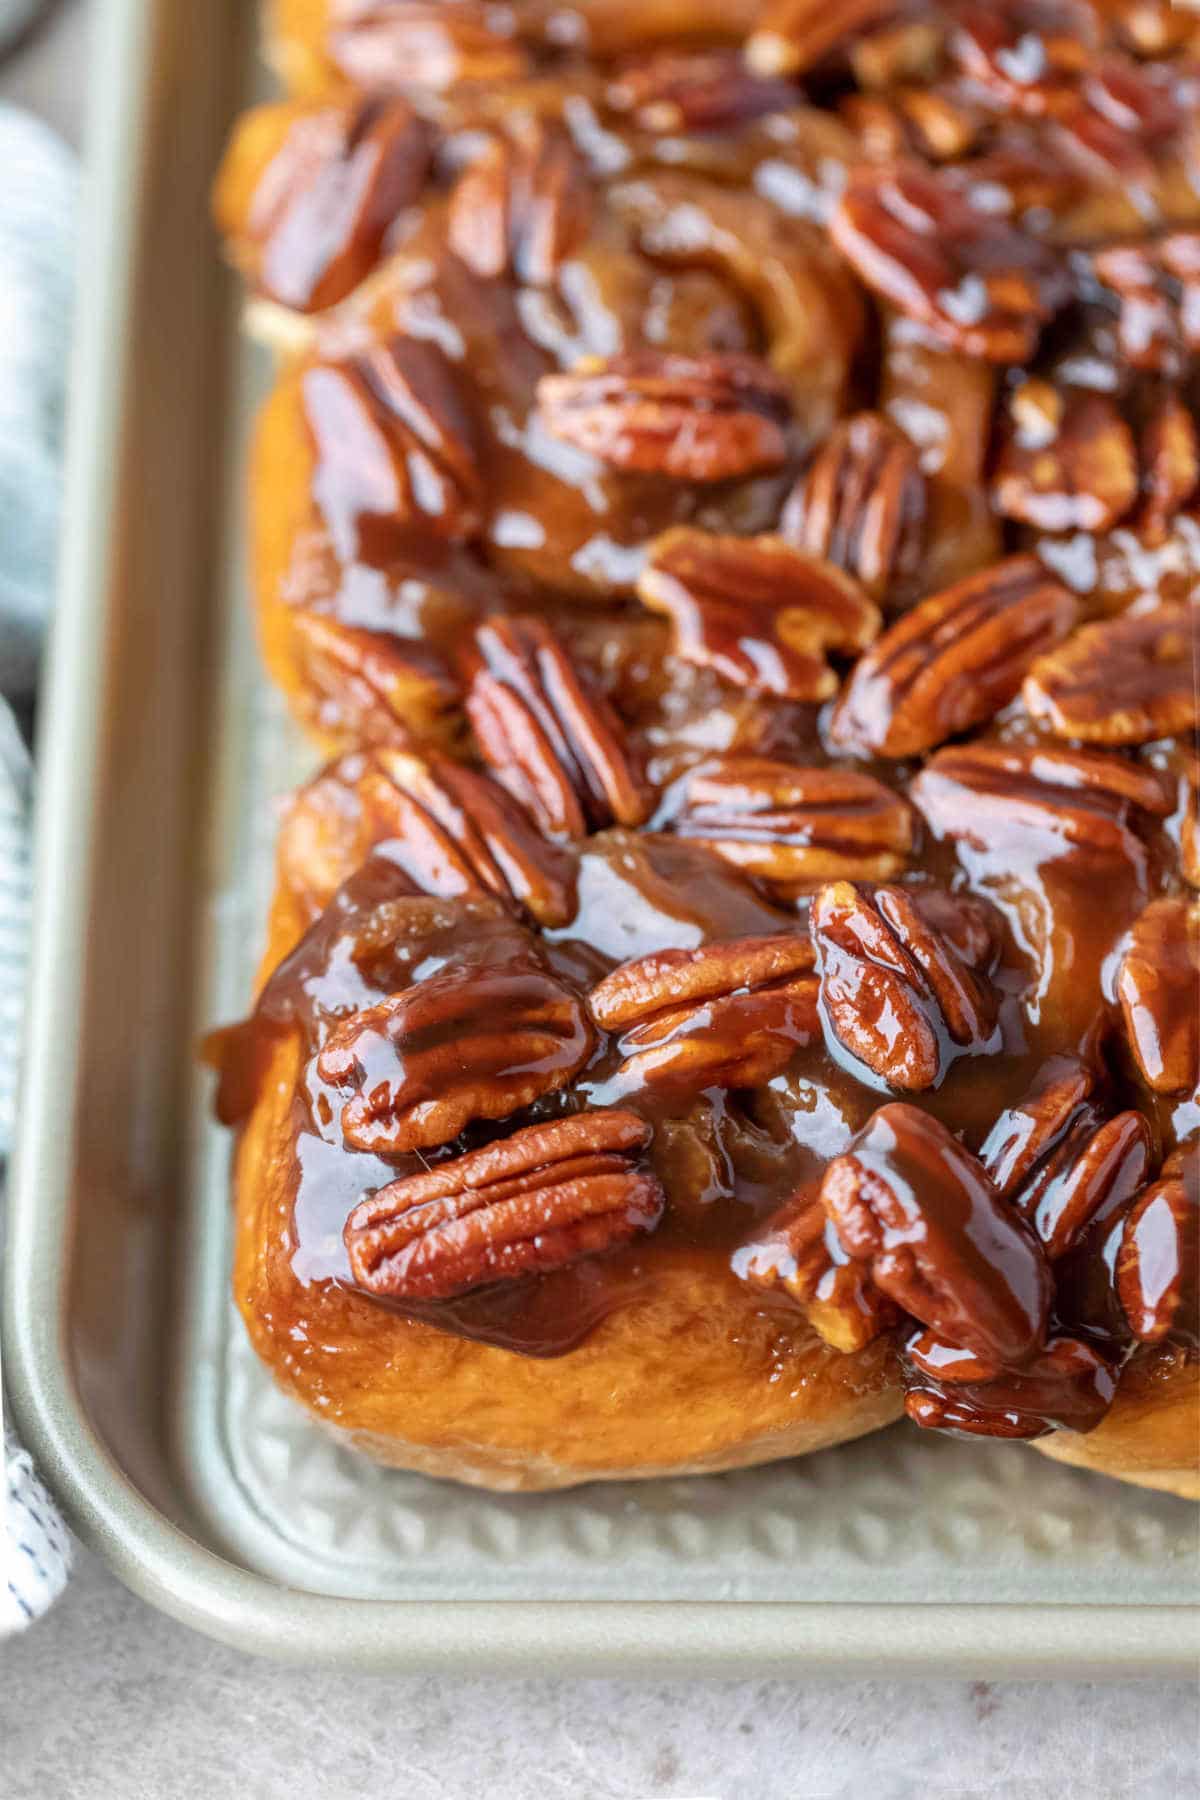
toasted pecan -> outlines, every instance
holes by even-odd
[[[538,404],[549,432],[618,469],[698,482],[723,481],[778,467],[787,457],[786,425],[792,412],[788,387],[764,359],[744,353],[711,352],[703,356],[687,356],[667,351],[641,350],[613,356],[585,358],[572,372],[544,376],[538,386]]]
[[[979,85],[999,107],[1038,118],[1071,111],[1077,106],[1080,80],[1097,51],[1100,35],[1095,11],[1081,0],[1004,0],[1002,5],[978,0],[959,9],[947,43],[951,54],[971,81]]]
[[[1182,230],[1151,238],[1108,246],[1093,255],[1090,268],[1101,289],[1111,296],[1117,311],[1119,340],[1123,357],[1134,367],[1169,373],[1179,372],[1200,346],[1200,230]]]
[[[798,104],[799,92],[792,82],[755,72],[736,48],[715,48],[681,52],[666,50],[619,65],[607,87],[606,98],[615,111],[629,115],[641,129],[655,133],[706,133],[728,129],[767,113]]]
[[[1086,1339],[1061,1333],[1049,1338],[1044,1349],[1021,1368],[1001,1370],[974,1357],[930,1332],[920,1332],[904,1346],[910,1370],[906,1377],[905,1414],[921,1428],[948,1430],[966,1435],[1018,1440],[1036,1438],[1055,1428],[1087,1432],[1100,1422],[1110,1405],[1117,1389],[1118,1362]]]
[[[475,535],[482,521],[483,489],[474,421],[453,363],[435,343],[397,333],[343,360],[313,364],[301,377],[304,412],[318,452],[311,489],[343,560],[385,563],[411,532],[460,542]]]
[[[1030,377],[1014,388],[1007,401],[1005,422],[994,472],[994,504],[1002,515],[1050,532],[1107,530],[1132,510],[1139,493],[1138,457],[1133,432],[1114,397],[1089,390],[1065,390],[1042,378]]]
[[[1166,896],[1151,902],[1134,923],[1126,940],[1116,976],[1116,996],[1120,1004],[1130,1045],[1142,1076],[1151,1088],[1162,1093],[1193,1093],[1200,1084],[1200,900]]]
[[[908,793],[936,835],[1005,857],[1032,844],[1051,862],[1095,874],[1118,860],[1142,868],[1147,854],[1139,833],[1170,810],[1164,787],[1155,773],[1116,754],[1028,745],[980,743],[940,749],[910,785]]]
[[[848,1258],[817,1196],[801,1195],[774,1214],[734,1253],[730,1264],[738,1278],[758,1292],[785,1295],[800,1307],[822,1339],[844,1353],[856,1353],[900,1320],[900,1309],[873,1283],[863,1265]]]
[[[1132,745],[1175,734],[1186,735],[1200,725],[1200,688],[1197,683],[1197,654],[1200,649],[1200,612],[1193,605],[1163,606],[1086,626],[1032,663],[1022,689],[1024,704],[1033,717],[1063,738],[1111,746]]]
[[[858,662],[830,720],[829,740],[840,749],[889,757],[910,757],[988,719],[1015,695],[1032,661],[1069,631],[1079,612],[1076,600],[1034,557],[1016,555],[925,600],[895,622]]]
[[[352,1094],[340,1111],[343,1136],[351,1148],[389,1156],[449,1142],[472,1120],[503,1118],[567,1083],[586,1061],[596,1040],[581,1002],[569,986],[531,957],[494,969],[451,964],[407,988],[340,1021],[329,1034],[316,1060],[321,1079]]]
[[[716,535],[687,527],[676,527],[652,543],[637,589],[643,603],[671,619],[676,650],[682,660],[713,668],[723,681],[755,691],[798,700],[821,701],[836,692],[839,681],[828,660],[829,653],[849,654],[868,645],[879,630],[880,613],[854,580],[830,563],[808,555],[778,537],[742,538]]]
[[[1200,1293],[1200,1211],[1195,1190],[1179,1175],[1166,1175],[1142,1191],[1127,1215],[1115,1261],[1115,1283],[1121,1307],[1133,1336],[1142,1343],[1156,1344],[1172,1338],[1195,1346],[1200,1335],[1197,1300]]]
[[[386,840],[389,857],[408,872],[424,891],[452,896],[474,892],[487,893],[510,902],[543,925],[564,925],[574,910],[574,876],[569,856],[542,837],[505,789],[492,779],[445,757],[385,747],[375,752],[359,783],[374,814],[376,832]]]
[[[817,0],[766,0],[755,30],[747,44],[746,55],[751,68],[763,74],[803,74],[835,52],[849,47],[855,37],[891,20],[902,8],[901,0],[850,0],[835,10]]]
[[[1056,1262],[1073,1250],[1093,1221],[1111,1216],[1138,1191],[1149,1173],[1153,1149],[1149,1124],[1139,1112],[1129,1110],[1097,1124],[1093,1108],[1082,1109],[1060,1142],[1047,1153],[1024,1186],[1014,1196],[1014,1204],[1033,1225],[1050,1261]]]
[[[734,754],[711,758],[691,769],[683,780],[672,828],[677,834],[703,843],[783,897],[791,897],[829,879],[884,880],[902,871],[914,846],[914,813],[902,797],[874,778],[853,769],[808,767],[760,756]]]
[[[526,1127],[477,1150],[388,1184],[363,1200],[349,1215],[344,1234],[354,1280],[370,1294],[394,1300],[441,1301],[488,1283],[547,1273],[616,1246],[657,1225],[665,1201],[655,1175],[637,1165],[652,1136],[647,1122],[630,1112],[613,1109],[581,1114]]]
[[[591,829],[614,823],[633,826],[644,822],[653,807],[653,793],[616,713],[545,623],[534,616],[495,617],[479,628],[475,639],[479,660],[467,698],[467,711],[480,749],[496,779],[520,801],[546,834],[553,839],[578,839]]]
[[[431,145],[428,129],[403,99],[375,95],[339,104],[290,102],[255,109],[244,117],[232,141],[217,189],[218,222],[229,235],[233,256],[260,292],[280,304],[304,312],[322,311],[344,298],[373,270],[399,215],[419,197],[430,165]],[[249,173],[256,175],[247,203],[238,204],[238,189]]]
[[[524,283],[542,288],[553,284],[564,262],[588,235],[592,213],[592,196],[584,165],[564,131],[540,119],[516,120],[504,136],[495,138],[460,177],[451,196],[447,228],[449,245],[475,273],[489,280],[511,273]]]
[[[892,1103],[877,1111],[846,1152],[829,1164],[822,1181],[821,1200],[848,1255],[866,1264],[876,1285],[946,1341],[959,1345],[988,1362],[1021,1366],[1044,1345],[1052,1287],[1045,1257],[1030,1226],[1001,1202],[985,1169],[938,1120],[908,1104]]]
[[[352,83],[369,91],[403,91],[413,88],[450,89],[464,83],[510,81],[524,75],[530,66],[527,53],[515,36],[516,21],[510,9],[486,4],[481,0],[367,0],[332,0],[328,47],[335,64]]]
[[[942,934],[923,917],[908,889],[886,886],[871,890],[842,880],[822,888],[814,898],[808,918],[819,970],[821,1017],[828,1036],[894,1089],[916,1091],[937,1085],[956,1056],[998,1049],[998,999],[986,976],[963,961]]]
[[[651,1087],[747,1087],[765,1083],[789,1063],[797,1050],[818,1034],[812,947],[802,932],[713,942],[694,950],[666,949],[620,965],[593,988],[587,1000],[594,1020],[607,1031],[618,1032],[624,1080]]]
[[[897,588],[902,590],[916,579],[922,558],[927,506],[926,482],[913,444],[881,414],[864,412],[841,421],[823,444],[784,504],[780,534],[809,554],[827,559],[857,579],[872,599],[881,603]]]
[[[830,225],[835,243],[867,285],[955,349],[990,361],[1023,363],[1030,358],[1042,329],[1069,294],[1064,265],[1048,247],[973,203],[967,188],[916,164],[865,164],[851,174]]]

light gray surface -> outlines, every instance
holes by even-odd
[[[708,1795],[740,1800],[815,1800],[819,1797],[1003,1796],[1005,1800],[1084,1795],[1100,1800],[1190,1800],[1200,1781],[1200,1705],[1190,1685],[1112,1688],[1017,1685],[747,1682],[701,1685],[420,1680],[339,1676],[273,1667],[191,1634],[126,1593],[95,1559],[87,1555],[60,1607],[31,1633],[0,1650],[0,1793],[4,1800],[168,1800],[197,1793],[209,1800],[340,1799],[469,1800],[683,1800]],[[0,94],[26,99],[74,136],[85,69],[82,4],[73,0],[45,39],[0,78]]]
[[[1196,1699],[1188,1685],[1111,1688],[1029,1685],[745,1682],[697,1685],[382,1678],[281,1669],[194,1636],[124,1593],[93,1557],[85,1556],[63,1603],[28,1635],[0,1653],[0,1793],[8,1800],[312,1800],[679,1800],[721,1795],[721,1800],[969,1800],[1191,1800],[1196,1790]]]

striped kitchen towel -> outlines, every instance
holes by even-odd
[[[26,978],[30,913],[29,824],[32,772],[17,716],[27,717],[34,693],[44,627],[52,597],[60,494],[60,461],[65,363],[69,347],[77,176],[73,159],[50,130],[15,109],[0,107],[0,448],[0,1211],[2,1216],[3,1172],[15,1121],[17,1069]],[[0,1523],[0,1637],[44,1611],[64,1585],[70,1561],[70,1539],[23,1449],[6,1428]]]

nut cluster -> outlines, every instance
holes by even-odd
[[[1126,1362],[1196,1346],[1200,1006],[1196,596],[1200,591],[1200,26],[1182,10],[1136,0],[858,0],[638,9],[336,0],[296,93],[239,124],[216,192],[229,252],[296,351],[263,420],[260,538],[271,663],[305,723],[341,754],[289,808],[279,865],[312,928],[264,991],[258,1022],[305,1035],[297,1114],[358,1197],[344,1226],[350,1276],[361,1293],[462,1329],[445,1304],[494,1286],[520,1296],[575,1263],[681,1249],[758,1304],[798,1308],[830,1347],[849,1354],[892,1332],[918,1425],[1017,1438],[1100,1421]]]

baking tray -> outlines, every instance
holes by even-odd
[[[76,361],[62,589],[44,700],[33,999],[7,1261],[5,1364],[16,1418],[79,1531],[144,1597],[206,1632],[272,1656],[364,1667],[608,1671],[1154,1675],[1191,1672],[1200,1658],[1197,1510],[1056,1465],[1011,1445],[960,1446],[896,1430],[798,1463],[704,1479],[599,1485],[553,1496],[491,1496],[368,1465],[324,1437],[272,1386],[248,1350],[229,1301],[228,1141],[208,1122],[208,1088],[191,1055],[198,1029],[243,1007],[261,934],[274,796],[307,767],[307,757],[258,674],[240,579],[239,464],[247,414],[267,372],[237,338],[235,290],[215,265],[205,195],[227,122],[252,81],[251,10],[239,1],[107,0],[92,57],[96,115]]]

